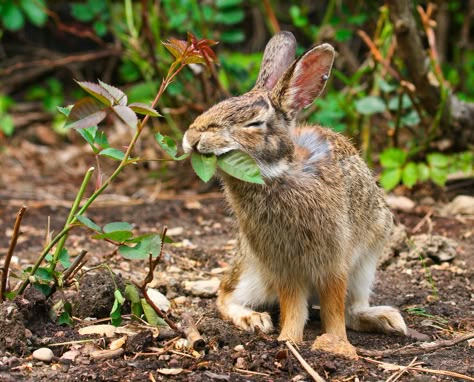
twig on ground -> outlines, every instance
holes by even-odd
[[[293,345],[288,341],[286,341],[286,345],[292,353],[297,359],[309,375],[312,377],[314,381],[319,382],[325,382],[325,380],[307,363],[302,357]]]
[[[411,231],[413,233],[415,233],[420,230],[423,225],[428,221],[433,214],[433,210],[431,208],[426,214]]]
[[[471,332],[452,339],[446,340],[440,340],[428,343],[423,343],[417,347],[413,345],[404,346],[404,347],[396,349],[376,350],[370,350],[361,348],[357,348],[357,351],[360,355],[372,357],[384,357],[396,355],[417,355],[435,351],[442,348],[453,346],[457,344],[468,340],[474,337],[474,332]]]
[[[238,368],[234,368],[234,370],[238,372],[247,374],[252,375],[256,375],[268,377],[270,376],[270,374],[259,372],[243,369]]]
[[[4,293],[6,293],[8,276],[11,259],[13,255],[17,242],[20,232],[20,228],[22,219],[26,210],[26,206],[22,206],[18,212],[14,226],[12,237],[10,243],[7,254],[5,258],[3,266],[1,270],[2,276],[1,274],[0,293],[0,301],[4,301]]]
[[[78,255],[73,262],[66,270],[63,275],[63,279],[65,283],[68,279],[73,273],[73,271],[75,275],[78,272],[74,272],[79,266],[84,257],[87,253],[87,251],[83,249]],[[84,265],[81,265],[81,269],[82,267]]]
[[[455,378],[463,379],[469,381],[474,381],[474,378],[469,376],[454,372],[443,370],[430,369],[416,366],[403,366],[395,364],[378,361],[370,358],[362,357],[366,361],[380,365],[382,368],[395,371],[397,369],[405,371],[404,370],[421,372],[431,374],[447,376]]]
[[[206,344],[200,333],[197,328],[192,317],[189,313],[182,313],[181,318],[182,316],[182,329],[187,338],[188,341],[193,349],[197,351],[201,351],[205,348]]]

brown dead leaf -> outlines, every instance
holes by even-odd
[[[162,369],[157,369],[157,372],[164,375],[177,375],[183,372],[183,369],[181,368],[160,368]]]

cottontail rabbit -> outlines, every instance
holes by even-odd
[[[400,312],[389,306],[369,307],[369,296],[378,258],[391,232],[392,216],[369,169],[346,138],[320,126],[298,126],[295,119],[298,111],[307,106],[321,93],[329,76],[335,54],[332,46],[325,44],[314,47],[294,61],[296,42],[291,32],[281,32],[274,36],[267,45],[256,85],[249,93],[222,101],[197,118],[185,134],[183,140],[184,150],[220,155],[232,150],[241,150],[256,160],[266,185],[246,183],[222,173],[226,197],[234,212],[239,229],[237,255],[235,261],[221,282],[217,304],[220,314],[240,328],[252,331],[258,326],[265,333],[273,329],[270,314],[253,311],[257,307],[280,302],[280,340],[290,339],[296,342],[303,340],[303,329],[308,316],[308,298],[316,292],[320,302],[323,335],[316,338],[312,347],[352,357],[356,356],[355,349],[347,341],[346,326],[355,330],[405,334],[407,329]]]

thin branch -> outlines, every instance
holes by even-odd
[[[73,271],[78,267],[87,253],[87,251],[83,249],[75,259],[71,265],[67,268],[63,274],[63,280],[66,282],[68,278],[72,275]]]
[[[8,250],[3,266],[1,270],[2,274],[1,276],[0,291],[0,301],[4,301],[4,293],[6,292],[8,276],[11,259],[13,255],[17,242],[20,232],[21,222],[25,212],[26,212],[27,206],[22,206],[18,212],[14,226],[12,237],[10,243]]]
[[[278,21],[276,17],[271,4],[269,0],[263,0],[263,3],[267,17],[268,20],[274,34],[280,32],[281,29]]]
[[[468,340],[474,337],[474,331],[466,334],[452,339],[446,340],[439,340],[434,342],[428,343],[422,343],[420,346],[416,347],[413,345],[408,345],[401,348],[396,349],[376,350],[370,350],[361,348],[357,348],[357,352],[363,356],[376,357],[384,357],[396,355],[416,355],[423,354],[444,348],[453,346],[457,344]]]
[[[325,382],[325,380],[307,363],[292,344],[288,341],[286,341],[286,345],[292,353],[297,359],[306,371],[313,379],[314,381],[319,382]]]

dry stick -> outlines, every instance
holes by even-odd
[[[289,341],[286,341],[286,345],[297,359],[303,367],[313,379],[314,381],[319,382],[325,382],[325,380],[307,363],[302,357],[299,353]]]
[[[64,273],[63,276],[64,281],[65,281],[71,276],[73,272],[80,264],[82,260],[87,253],[87,251],[83,249],[75,259],[73,262],[67,269]],[[77,273],[76,271],[74,274]]]
[[[464,335],[448,340],[439,340],[434,342],[422,344],[420,347],[413,347],[413,345],[409,345],[401,348],[396,349],[376,350],[370,350],[361,348],[357,348],[357,352],[363,356],[378,357],[383,357],[395,355],[417,355],[435,351],[442,348],[453,346],[457,344],[468,340],[474,337],[474,332],[471,332]]]
[[[274,12],[269,0],[263,0],[263,4],[271,26],[273,30],[273,34],[274,33],[280,32],[280,26]]]
[[[431,208],[426,214],[418,223],[412,230],[412,231],[410,232],[415,233],[429,220],[433,213],[433,211]]]
[[[363,357],[363,359],[369,362],[378,364],[382,365],[386,365],[392,368],[400,368],[400,370],[404,369],[421,372],[438,375],[448,376],[450,377],[462,379],[469,381],[474,381],[474,378],[469,376],[454,372],[443,370],[430,369],[421,367],[413,366],[403,366],[395,364],[383,362],[368,358]]]
[[[206,344],[204,340],[198,330],[191,315],[188,313],[182,313],[182,327],[183,331],[186,336],[188,341],[194,350],[199,351],[203,350],[205,348]]]
[[[4,294],[6,290],[7,284],[8,275],[11,259],[13,255],[17,242],[19,236],[21,223],[23,216],[27,208],[26,206],[22,206],[18,212],[14,226],[13,232],[9,247],[4,263],[3,268],[1,269],[2,275],[1,274],[0,292],[0,301],[4,301]]]

